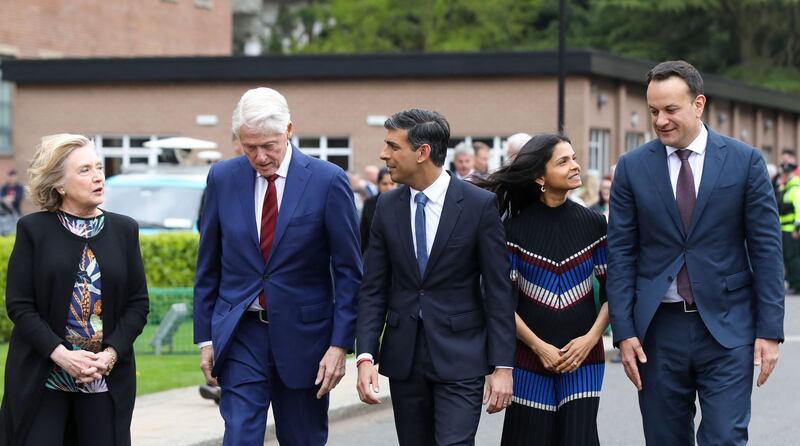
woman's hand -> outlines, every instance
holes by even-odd
[[[555,370],[559,373],[571,372],[577,369],[583,362],[599,340],[599,337],[591,333],[575,338],[560,350],[561,355],[560,362]]]
[[[102,377],[100,370],[105,370],[105,363],[101,362],[98,354],[83,350],[69,350],[61,344],[50,355],[51,360],[79,382],[86,383],[93,381]]]
[[[106,374],[109,368],[111,363],[116,361],[118,357],[116,350],[112,347],[109,346],[104,350],[98,353],[97,352],[98,360],[103,366],[97,371],[102,374]]]
[[[533,351],[537,354],[546,370],[553,372],[556,372],[561,361],[562,353],[558,348],[548,343],[541,341],[536,347],[532,347]]]

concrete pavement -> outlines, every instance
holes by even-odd
[[[137,398],[132,421],[132,444],[140,446],[208,446],[221,444],[224,431],[224,424],[216,404],[210,400],[201,399],[196,385],[143,396]],[[357,374],[354,357],[347,360],[345,376],[331,393],[329,416],[331,422],[358,415],[374,409],[360,401],[355,387]],[[386,406],[390,401],[388,382],[384,376],[381,381],[380,398]],[[267,437],[274,436],[274,421],[270,410],[268,420]]]
[[[221,444],[224,431],[224,425],[216,404],[209,400],[202,399],[199,395],[197,386],[193,386],[137,397],[132,424],[132,444],[139,446],[209,446]],[[346,375],[331,393],[329,417],[332,423],[377,409],[360,402],[355,386],[357,374],[354,357],[347,360]],[[390,395],[388,381],[385,377],[380,377],[380,397],[384,407],[390,404]],[[267,431],[267,438],[274,437],[274,421],[270,410]],[[612,348],[610,339],[607,335],[604,339],[607,355]]]

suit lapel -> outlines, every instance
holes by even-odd
[[[250,165],[245,156],[240,158],[235,174],[236,190],[242,192],[236,194],[239,199],[246,226],[251,240],[260,251],[259,236],[256,224],[255,207],[255,190],[256,172]]]
[[[436,234],[425,272],[425,278],[442,253],[453,231],[460,216],[462,208],[461,202],[463,199],[463,182],[451,175],[450,182],[445,196],[443,208]]]
[[[666,208],[671,219],[681,233],[684,233],[683,227],[679,217],[676,200],[673,192],[669,174],[669,170],[665,145],[658,143],[653,147],[651,147],[650,154],[647,158],[647,166],[649,175],[661,198]]]
[[[395,208],[397,227],[397,232],[399,235],[401,244],[407,257],[410,259],[410,262],[404,262],[412,266],[418,278],[419,274],[416,258],[416,251],[413,245],[413,240],[411,228],[410,193],[410,188],[407,186],[403,186],[402,192],[398,194],[398,198],[395,204]]]
[[[307,185],[311,173],[308,167],[310,161],[306,155],[292,145],[292,158],[288,170],[282,198],[278,214],[273,242],[270,252],[270,261],[273,257],[273,254],[282,239],[289,221],[290,221]]]
[[[691,234],[709,200],[711,193],[715,187],[724,163],[727,153],[724,141],[716,134],[709,129],[703,168],[702,175],[695,206],[692,215],[692,220],[687,237]]]

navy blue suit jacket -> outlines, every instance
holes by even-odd
[[[406,185],[380,195],[374,217],[365,262],[365,276],[359,297],[358,332],[358,353],[371,353],[380,364],[379,373],[394,379],[406,379],[411,372],[420,308],[424,318],[424,331],[433,363],[439,378],[448,381],[470,379],[484,376],[496,365],[513,366],[516,339],[514,315],[516,304],[512,294],[504,228],[500,219],[495,195],[451,176],[439,224],[424,275],[420,277],[411,230],[410,189]],[[482,281],[485,292],[480,291]],[[383,330],[382,342],[378,341]]]
[[[709,130],[702,176],[689,230],[685,232],[681,223],[669,176],[666,147],[657,139],[622,156],[618,162],[612,187],[608,236],[608,272],[607,291],[615,344],[630,337],[645,338],[648,327],[670,284],[676,277],[682,265],[686,263],[700,317],[714,338],[724,347],[731,348],[754,343],[755,337],[783,340],[784,294],[781,237],[776,203],[763,158],[757,150],[739,141]]]
[[[280,377],[289,388],[313,388],[319,361],[330,346],[339,346],[352,351],[355,337],[357,294],[362,276],[362,265],[358,237],[358,222],[351,189],[346,174],[336,165],[307,156],[294,146],[268,263],[264,263],[259,244],[255,213],[255,171],[244,156],[220,162],[210,170],[204,201],[194,294],[194,324],[195,342],[212,340],[215,353],[214,374],[218,372],[226,357],[226,350],[241,317],[263,288],[267,299],[271,348]]]

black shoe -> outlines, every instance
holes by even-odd
[[[219,404],[221,392],[221,389],[222,388],[208,385],[200,385],[199,390],[200,396],[205,399],[213,400],[217,404]]]

